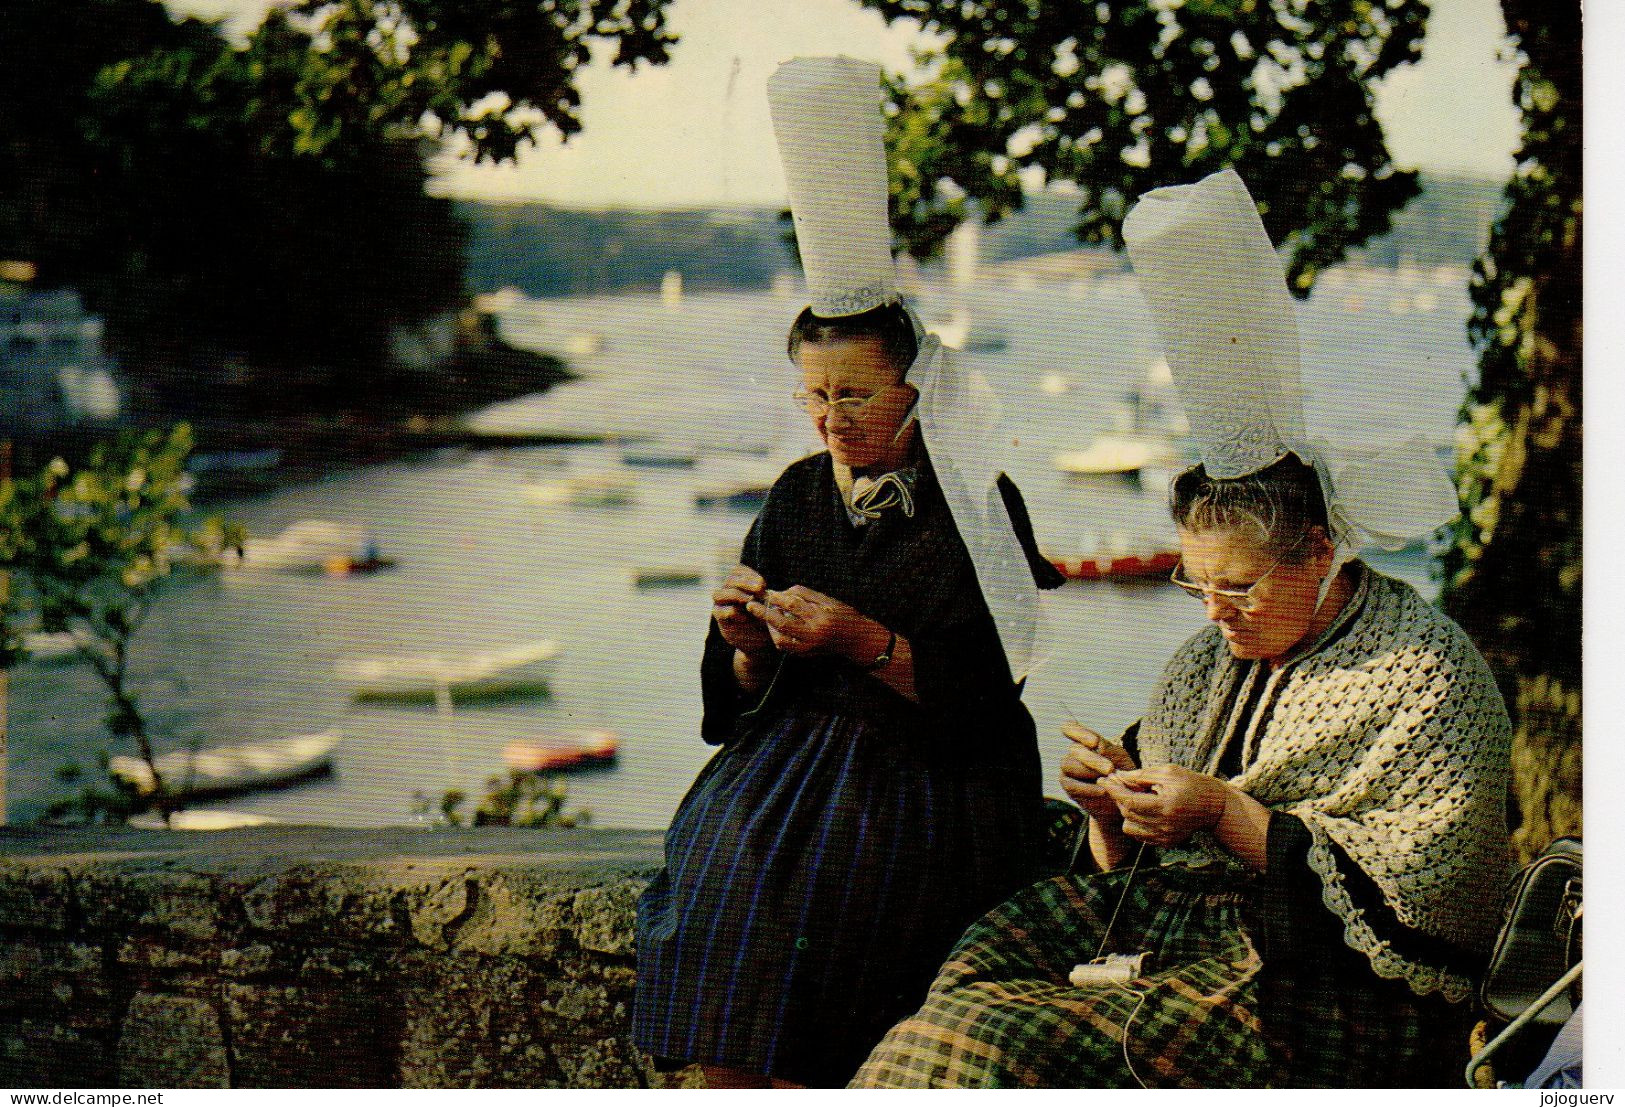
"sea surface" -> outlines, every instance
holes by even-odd
[[[413,793],[482,792],[510,741],[606,727],[621,737],[615,766],[569,777],[567,809],[585,809],[598,826],[661,828],[713,749],[700,742],[699,660],[714,582],[734,563],[751,511],[695,506],[697,487],[787,462],[816,448],[804,416],[788,399],[796,383],[784,354],[784,332],[804,301],[790,291],[692,295],[671,304],[652,294],[503,300],[500,321],[510,342],[566,356],[582,380],[478,412],[472,424],[493,431],[609,436],[592,445],[437,451],[214,506],[258,536],[310,518],[362,525],[398,567],[364,577],[224,572],[177,584],[140,634],[134,661],[142,699],[165,749],[230,744],[335,729],[343,735],[332,777],[212,805],[292,821],[367,827],[415,821]],[[1051,458],[1119,425],[1159,354],[1132,277],[1115,275],[1065,286],[982,282],[966,290],[923,289],[918,299],[928,320],[969,322],[964,363],[986,372],[1004,402],[1008,470],[1023,488],[1042,544],[1055,553],[1167,544],[1161,477],[1082,479],[1057,472]],[[1333,270],[1300,312],[1310,416],[1332,440],[1354,446],[1415,434],[1446,450],[1473,360],[1465,338],[1466,274],[1461,270]],[[1051,790],[1065,742],[1057,728],[1068,717],[1113,734],[1137,719],[1168,656],[1202,622],[1201,607],[1164,582],[1071,584],[1046,597],[1046,650],[1025,691],[1038,725]],[[93,676],[80,666],[27,663],[11,674],[8,817],[25,823],[70,789],[56,778],[64,764],[95,768],[106,707]],[[376,654],[485,649],[546,636],[565,648],[547,693],[453,706],[357,703],[334,673],[337,661]],[[605,473],[633,479],[632,503],[600,506],[535,503],[525,486]],[[1415,547],[1369,560],[1433,593],[1430,555]],[[698,570],[702,584],[637,588],[636,569],[669,566]],[[628,465],[626,456],[653,446],[695,455],[692,468]]]

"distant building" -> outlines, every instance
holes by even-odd
[[[0,273],[0,434],[31,437],[86,423],[107,422],[117,419],[122,407],[111,360],[102,350],[103,321],[85,312],[77,292],[64,289],[36,291],[24,280],[12,279],[28,267],[6,262],[6,272]]]

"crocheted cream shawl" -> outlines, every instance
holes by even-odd
[[[1454,1002],[1470,994],[1474,981],[1401,956],[1380,939],[1351,901],[1330,849],[1334,842],[1374,881],[1403,924],[1471,950],[1487,950],[1498,925],[1498,895],[1511,868],[1504,823],[1511,732],[1504,704],[1485,662],[1460,627],[1405,584],[1355,563],[1361,579],[1345,609],[1315,644],[1275,668],[1233,659],[1216,626],[1208,628],[1183,645],[1166,671],[1139,735],[1142,764],[1174,763],[1212,774],[1235,727],[1245,725],[1242,772],[1231,781],[1266,806],[1299,817],[1313,838],[1308,861],[1323,883],[1323,903],[1343,921],[1345,943],[1367,956],[1379,977],[1405,980],[1418,995],[1438,991]],[[1180,848],[1162,851],[1164,864],[1241,864],[1205,831]],[[1256,711],[1238,711],[1256,681],[1266,682]]]

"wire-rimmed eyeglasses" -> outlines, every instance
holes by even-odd
[[[1197,583],[1185,577],[1183,559],[1177,563],[1170,575],[1170,581],[1191,596],[1205,602],[1210,597],[1219,598],[1243,613],[1251,613],[1260,605],[1255,591],[1303,545],[1307,535],[1305,535],[1290,549],[1273,563],[1266,571],[1250,584],[1242,588],[1220,588]]]
[[[832,399],[820,391],[798,390],[792,393],[792,399],[804,410],[814,417],[824,416],[831,412],[837,412],[848,420],[860,418],[869,410],[871,404],[880,397],[898,386],[890,385],[867,396],[848,396]]]

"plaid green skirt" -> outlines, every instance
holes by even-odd
[[[1326,968],[1342,959],[1308,966],[1284,988],[1267,975],[1254,934],[1252,890],[1229,877],[1177,868],[1142,869],[1122,897],[1127,870],[1086,877],[1060,876],[1030,887],[972,925],[945,963],[920,1011],[891,1030],[855,1076],[852,1087],[1139,1087],[1410,1086],[1446,1082],[1466,1035],[1442,1043],[1435,1035],[1453,1035],[1461,1021],[1438,1022],[1445,1005],[1416,1000],[1406,989],[1363,969],[1364,979]],[[1123,983],[1073,987],[1066,978],[1074,966],[1095,956],[1115,910],[1106,952],[1149,954],[1144,976]],[[1436,1064],[1441,1045],[1451,1061]]]

